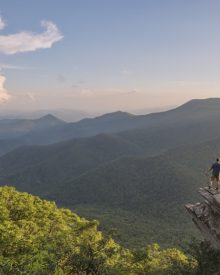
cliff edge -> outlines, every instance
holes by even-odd
[[[204,188],[200,188],[199,192],[201,196],[202,196],[204,200],[202,202],[194,204],[186,204],[185,206],[188,212],[189,212],[191,216],[193,221],[198,228],[201,232],[205,239],[205,240],[209,241],[212,247],[216,249],[220,250],[220,192],[215,190],[211,188],[206,187]]]

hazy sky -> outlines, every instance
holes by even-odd
[[[220,0],[81,0],[0,0],[0,109],[25,109],[68,108],[88,110],[105,110],[112,111],[117,109],[126,110],[142,108],[150,108],[169,105],[177,105],[192,98],[219,97],[220,81]]]

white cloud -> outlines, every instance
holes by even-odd
[[[7,92],[7,91],[4,86],[5,80],[6,82],[6,77],[2,75],[0,75],[0,103],[2,103],[8,101],[11,97]]]
[[[14,65],[12,64],[0,63],[0,71],[4,69],[14,69],[19,70],[28,69],[26,67]]]
[[[49,48],[51,48],[54,43],[62,39],[63,37],[55,24],[51,22],[45,21],[44,21],[40,24],[47,29],[43,32],[38,34],[30,32],[25,31],[14,34],[4,35],[0,35],[0,53],[9,54],[7,55],[15,54],[21,52],[25,52],[34,51],[38,49]]]
[[[6,25],[3,19],[0,17],[0,30],[4,29]]]

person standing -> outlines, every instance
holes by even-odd
[[[216,188],[214,189],[218,190],[219,185],[220,173],[220,165],[219,160],[220,162],[219,158],[217,158],[215,163],[213,163],[209,170],[210,171],[212,171],[211,182],[210,180],[209,190],[212,186],[214,181],[216,182]]]

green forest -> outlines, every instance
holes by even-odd
[[[210,248],[208,244],[193,242],[188,250],[183,251],[173,248],[161,249],[157,243],[147,245],[143,248],[135,249],[128,249],[121,246],[114,241],[111,234],[103,235],[98,228],[99,226],[97,220],[89,221],[80,217],[68,209],[58,208],[54,202],[43,200],[36,196],[31,195],[27,193],[19,192],[13,187],[4,186],[0,188],[0,218],[1,222],[0,227],[0,274],[32,274],[30,275],[39,274],[55,274],[59,275],[76,274],[80,275],[93,274],[132,274],[144,274],[148,275],[169,274],[216,274],[220,263],[218,253]]]

